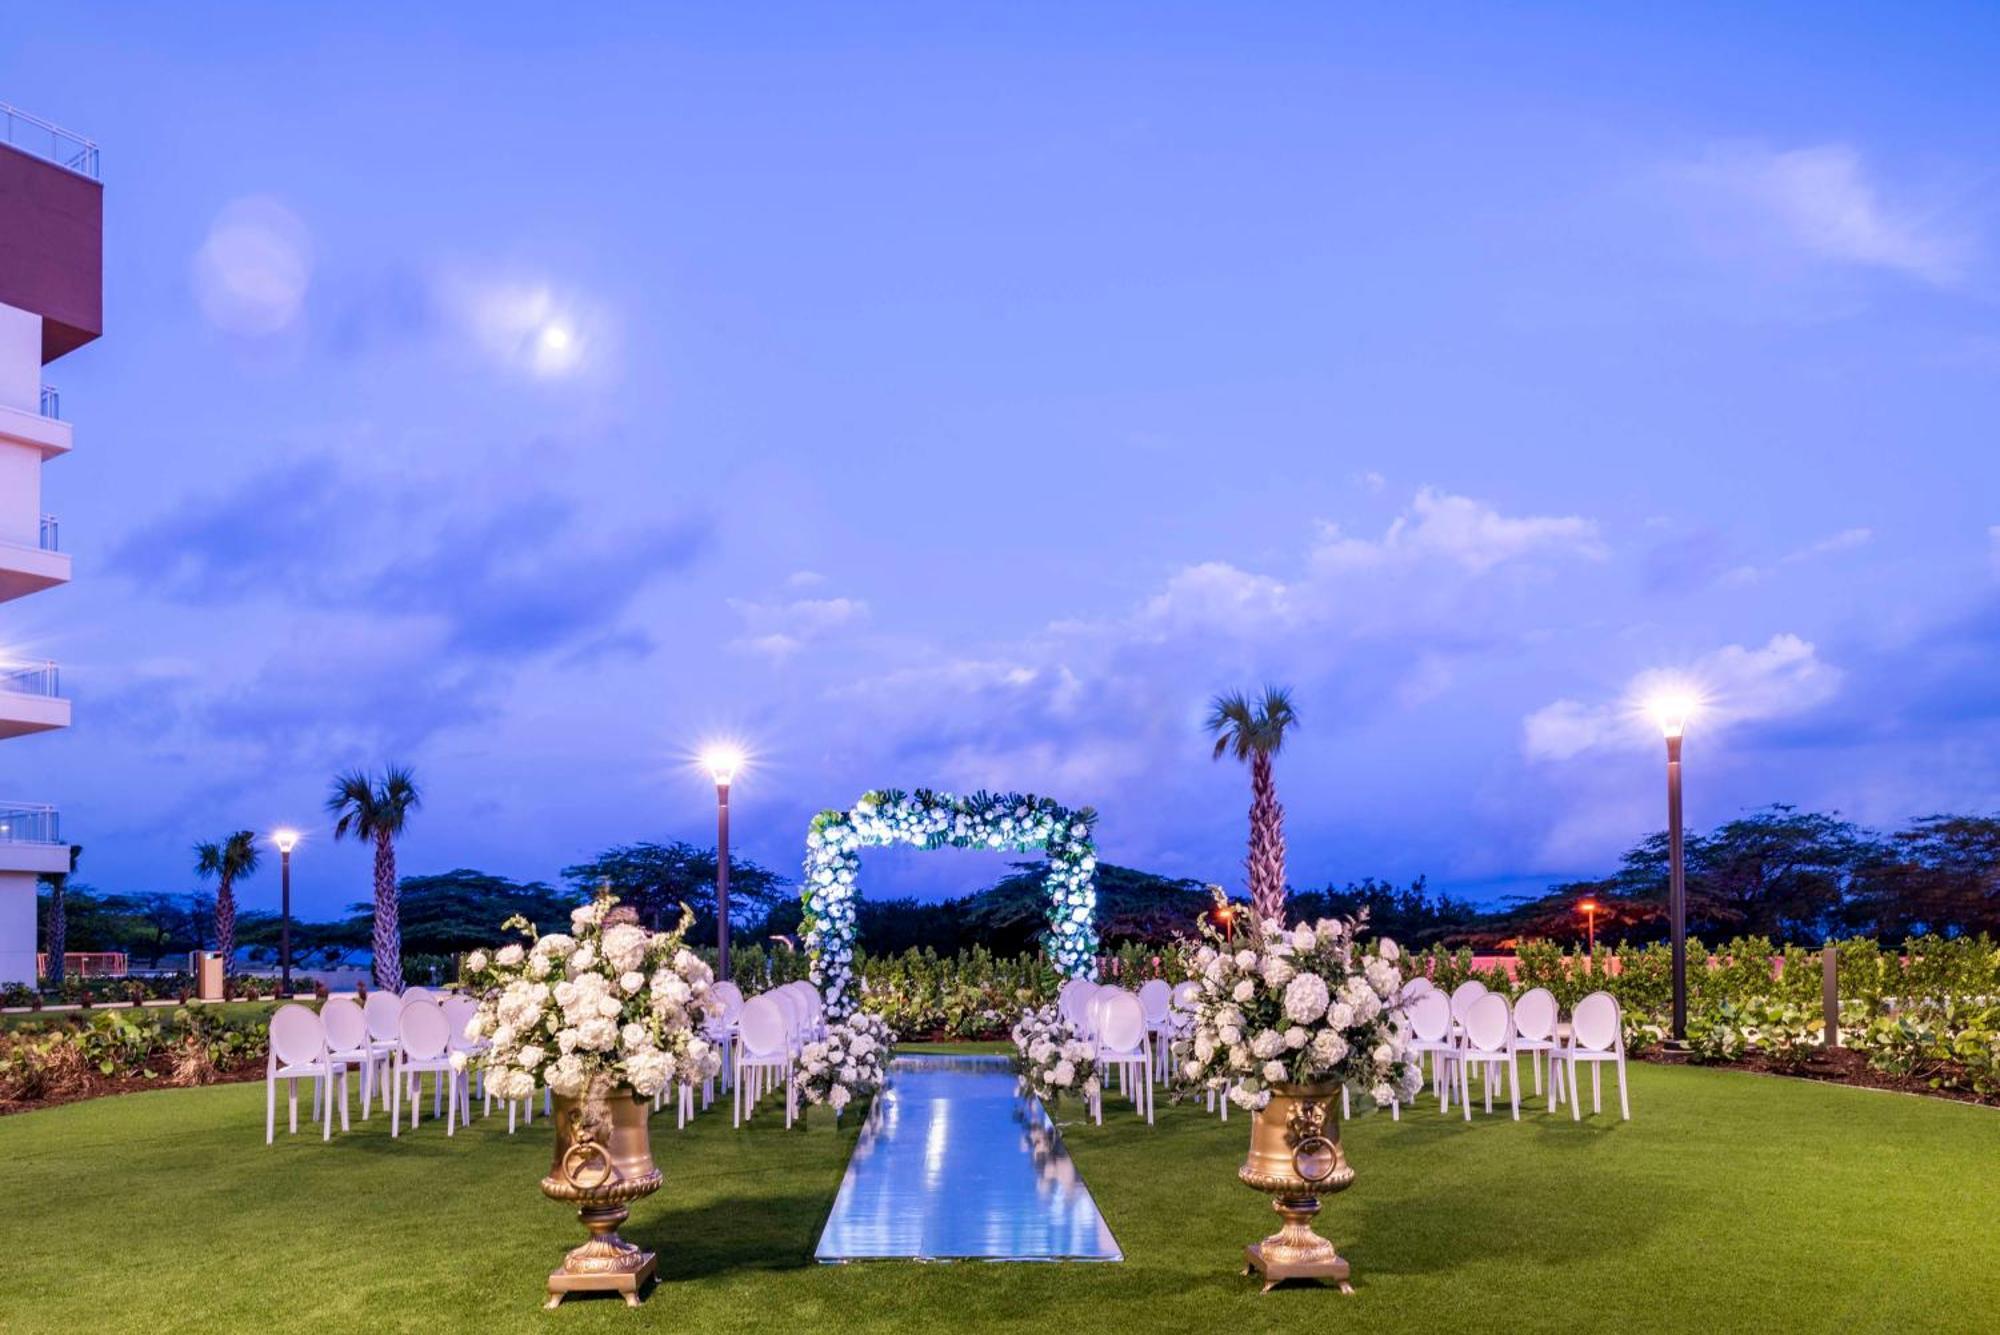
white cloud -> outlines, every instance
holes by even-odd
[[[1205,562],[1177,571],[1160,592],[1147,600],[1138,619],[1148,629],[1171,633],[1191,630],[1245,633],[1291,620],[1293,592],[1279,579],[1247,572],[1225,562]]]
[[[1576,516],[1507,517],[1485,502],[1424,487],[1418,491],[1409,510],[1395,519],[1379,542],[1345,537],[1330,525],[1312,559],[1322,568],[1337,569],[1442,560],[1479,575],[1502,564],[1540,554],[1600,559],[1606,554],[1594,521]]]
[[[297,216],[272,198],[254,197],[234,201],[219,212],[193,262],[193,283],[198,306],[213,324],[230,333],[253,336],[276,334],[291,325],[300,313],[310,282],[313,264],[307,229]]]
[[[1865,527],[1853,527],[1808,545],[1787,555],[1784,559],[1787,563],[1796,563],[1855,549],[1869,543],[1873,537],[1872,529]]]
[[[776,659],[786,658],[808,644],[822,640],[866,618],[869,608],[864,601],[842,597],[819,599],[802,599],[771,603],[732,599],[728,604],[744,621],[745,634],[730,643],[732,648]]]
[[[1564,697],[1526,716],[1523,726],[1523,750],[1530,760],[1564,761],[1590,750],[1658,739],[1657,728],[1644,711],[1644,701],[1659,693],[1691,694],[1700,702],[1690,726],[1707,730],[1803,713],[1825,702],[1838,690],[1841,673],[1818,657],[1814,644],[1782,632],[1757,649],[1731,644],[1705,655],[1684,669],[1647,671],[1634,676],[1616,701],[1591,705]]]
[[[1716,149],[1698,162],[1680,165],[1670,173],[1674,180],[1706,197],[1695,202],[1720,204],[1733,216],[1716,220],[1724,227],[1747,225],[1820,261],[1890,270],[1944,287],[1962,279],[1971,249],[1965,239],[1920,210],[1887,201],[1852,146],[1832,143],[1787,150],[1735,146]]]

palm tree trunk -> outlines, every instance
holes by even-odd
[[[222,957],[225,976],[233,973],[233,955],[235,944],[235,920],[236,912],[233,894],[233,877],[226,873],[219,876],[215,912],[215,925],[218,951]]]
[[[1285,845],[1282,827],[1283,811],[1277,798],[1270,756],[1260,753],[1252,757],[1253,802],[1250,813],[1251,832],[1249,867],[1249,884],[1253,905],[1260,919],[1283,919],[1285,896]]]
[[[66,927],[65,879],[58,876],[50,880],[50,897],[46,922],[46,946],[47,950],[46,983],[60,989],[65,977]]]
[[[398,994],[404,990],[401,962],[401,947],[398,891],[393,840],[385,831],[375,836],[374,909],[372,943],[374,980],[376,988]]]

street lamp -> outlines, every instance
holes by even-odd
[[[1649,706],[1664,735],[1667,751],[1669,848],[1670,867],[1669,908],[1672,973],[1672,1035],[1677,1041],[1686,1039],[1686,919],[1682,809],[1682,742],[1685,725],[1697,702],[1686,694],[1671,694],[1654,697]]]
[[[716,894],[718,925],[718,957],[717,978],[725,980],[730,979],[729,946],[730,929],[728,889],[729,865],[729,791],[733,779],[743,767],[745,758],[741,749],[733,744],[720,743],[704,748],[700,763],[711,775],[716,786],[718,811]]]
[[[1594,919],[1599,906],[1594,899],[1586,898],[1579,903],[1578,907],[1587,917],[1587,952],[1594,960]]]
[[[278,847],[281,857],[281,939],[280,943],[281,969],[281,994],[287,997],[291,996],[290,887],[291,853],[299,838],[298,833],[290,828],[280,828],[271,835],[272,842]]]

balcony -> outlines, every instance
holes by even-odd
[[[71,720],[71,702],[61,696],[59,670],[55,662],[30,663],[0,663],[0,739],[69,727]]]
[[[42,417],[54,420],[61,420],[60,401],[60,394],[57,387],[43,383],[40,387],[39,410]]]
[[[0,103],[0,140],[16,148],[93,180],[100,179],[99,147],[94,142],[45,120],[7,104]]]
[[[0,872],[44,874],[70,871],[69,847],[61,841],[59,812],[53,807],[45,804],[0,802]]]
[[[0,603],[66,583],[71,579],[71,558],[60,551],[59,524],[55,516],[43,515],[40,520],[38,545],[34,547],[0,540]]]
[[[43,461],[68,452],[73,444],[73,427],[51,411],[59,408],[59,396],[52,396],[48,387],[44,387],[38,411],[30,412],[23,408],[0,405],[0,445],[17,444],[37,449]]]

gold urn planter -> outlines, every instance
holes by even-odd
[[[549,1275],[547,1307],[554,1308],[571,1292],[617,1292],[632,1306],[639,1306],[641,1288],[655,1275],[657,1257],[620,1238],[616,1230],[629,1216],[629,1203],[649,1195],[661,1185],[662,1177],[650,1154],[649,1125],[652,1101],[623,1087],[596,1094],[554,1097],[555,1159],[540,1188],[550,1199],[576,1203],[579,1218],[592,1236],[567,1254],[561,1267]]]
[[[1275,1084],[1268,1104],[1253,1114],[1249,1152],[1237,1175],[1244,1184],[1273,1196],[1273,1208],[1284,1221],[1278,1232],[1246,1248],[1246,1274],[1262,1273],[1265,1293],[1289,1278],[1335,1281],[1343,1293],[1352,1293],[1349,1262],[1339,1256],[1333,1244],[1313,1231],[1312,1222],[1321,1207],[1320,1196],[1344,1190],[1355,1178],[1340,1145],[1339,1084],[1305,1085]]]

